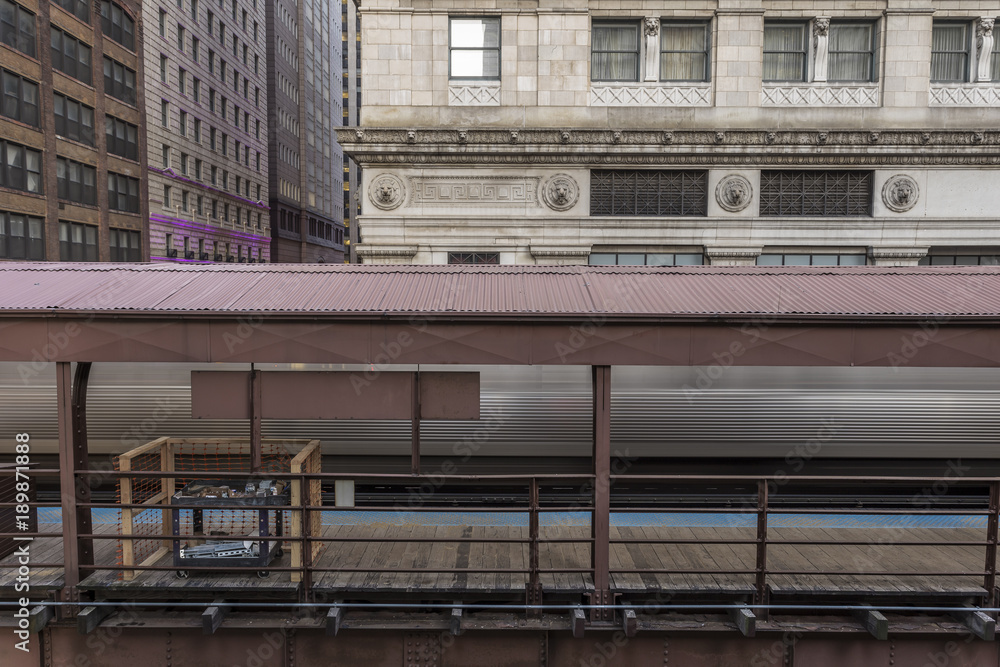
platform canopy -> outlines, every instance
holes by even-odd
[[[845,365],[1000,366],[1000,267],[653,267],[222,265],[31,264],[0,263],[0,361],[100,361],[439,364],[733,365],[834,366]]]

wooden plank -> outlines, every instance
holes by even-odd
[[[979,610],[971,607],[966,611],[959,611],[951,612],[951,615],[968,628],[976,636],[985,641],[993,641],[995,637],[996,620]]]
[[[121,532],[123,536],[134,535],[133,509],[129,507],[122,507]],[[132,496],[131,479],[125,476],[119,478],[120,496],[120,501],[122,505],[132,504]],[[122,544],[122,566],[128,566],[134,565],[134,542],[130,539],[123,539]],[[126,472],[131,470],[131,460],[134,455],[122,456],[119,460],[119,470]],[[122,571],[123,580],[131,580],[135,578],[136,571],[127,569]],[[147,448],[154,443],[149,443],[145,447]]]
[[[585,627],[585,617],[583,609],[573,609],[570,615],[570,624],[573,637],[579,639],[584,637]]]
[[[213,605],[207,608],[201,615],[203,635],[213,635],[221,625],[225,617],[231,609],[230,605],[225,604],[224,600],[216,600]]]
[[[290,566],[295,567],[302,567],[303,557],[302,543],[294,538],[303,536],[302,523],[304,519],[302,510],[290,510],[290,521],[289,532],[292,539],[290,543]],[[301,506],[303,489],[300,480],[292,479],[290,491],[290,506]],[[291,572],[291,581],[299,583],[302,579],[302,574],[298,572]],[[296,463],[293,458],[291,473],[301,472],[301,462]]]
[[[631,609],[625,609],[622,614],[622,625],[623,631],[626,637],[633,637],[637,634],[638,628],[635,611]]]
[[[730,609],[731,616],[734,623],[743,636],[748,637],[754,637],[756,630],[756,617],[750,609],[745,607]]]
[[[462,616],[463,610],[457,606],[451,609],[449,629],[451,635],[456,636],[460,635],[462,631],[461,625],[462,623]],[[461,601],[455,601],[454,605],[460,605]]]
[[[882,613],[866,605],[866,607],[855,612],[858,619],[868,632],[875,638],[879,640],[886,640],[888,636],[888,621]]]
[[[173,445],[169,439],[161,445],[161,468],[166,472],[175,472],[175,467],[174,452]],[[164,505],[169,506],[176,488],[176,479],[172,477],[168,478],[162,478],[161,491],[164,497]],[[173,520],[172,511],[166,506],[162,511],[161,523],[163,535],[172,535],[173,529],[172,518]],[[162,540],[162,546],[172,551],[172,541],[168,540]]]
[[[79,634],[84,635],[88,634],[98,627],[102,620],[113,612],[114,607],[110,605],[102,605],[100,606],[90,606],[83,609],[77,617],[77,627]]]
[[[37,634],[41,632],[54,617],[53,607],[42,605],[38,605],[30,610],[28,618],[28,632]]]
[[[124,461],[130,461],[139,455],[160,447],[164,443],[170,441],[169,437],[164,436],[155,439],[145,444],[132,449],[124,453],[119,456],[119,462]]]
[[[333,606],[328,611],[326,618],[325,635],[332,637],[336,637],[339,632],[343,620],[344,612],[343,607],[337,606]],[[339,605],[340,600],[335,603]]]

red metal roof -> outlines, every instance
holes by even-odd
[[[0,311],[99,311],[136,314],[261,312],[294,314],[379,315],[432,314],[454,316],[541,317],[548,316],[606,316],[612,319],[739,316],[818,317],[1000,317],[1000,267],[709,267],[387,266],[365,265],[227,265],[0,263]]]

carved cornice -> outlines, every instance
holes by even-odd
[[[887,129],[844,131],[819,129],[811,130],[630,130],[502,128],[494,129],[461,128],[449,129],[346,128],[337,130],[338,139],[347,154],[362,164],[406,165],[411,164],[584,165],[834,165],[838,166],[925,165],[1000,165],[1000,130],[899,130]],[[512,132],[516,132],[517,140],[512,142]]]
[[[870,256],[874,259],[893,260],[918,260],[922,258],[927,254],[929,247],[926,246],[922,247],[872,247],[869,252]]]
[[[591,246],[574,246],[570,247],[562,246],[557,247],[539,246],[531,245],[529,249],[533,257],[538,258],[588,258],[591,252]]]
[[[364,244],[360,244],[356,247],[356,251],[359,256],[366,259],[385,258],[412,258],[417,254],[418,246],[385,246]]]
[[[760,246],[750,248],[746,247],[717,247],[705,246],[705,254],[712,259],[755,259],[762,251],[762,247]]]

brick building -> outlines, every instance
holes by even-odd
[[[0,243],[0,258],[58,261],[141,261],[149,258],[147,226],[148,202],[146,178],[142,58],[143,49],[138,0],[17,0],[0,0],[0,61],[3,95],[0,111]]]

